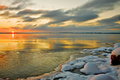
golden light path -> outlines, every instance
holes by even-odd
[[[15,36],[15,31],[12,31],[12,37],[14,40]]]

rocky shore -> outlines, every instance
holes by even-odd
[[[60,72],[57,72],[50,75],[47,75],[35,77],[30,77],[26,79],[17,79],[20,80],[120,80],[120,65],[111,65],[111,61],[110,57],[113,50],[120,47],[120,43],[116,43],[113,47],[102,47],[95,49],[85,49],[81,51],[81,53],[86,54],[88,54],[88,56],[86,56],[74,59],[74,60],[67,62],[64,64],[60,66]]]

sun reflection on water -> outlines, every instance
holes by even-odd
[[[12,34],[12,38],[14,39],[15,38],[15,34]]]

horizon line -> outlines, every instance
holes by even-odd
[[[53,34],[57,33],[56,34],[60,33],[58,34],[120,34],[120,32],[56,32],[50,31],[52,32],[13,32],[15,33],[9,32],[0,32],[0,34],[41,34],[39,33],[43,34],[46,33],[46,34],[50,33]]]

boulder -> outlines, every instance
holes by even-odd
[[[112,51],[111,58],[111,64],[114,65],[119,65],[120,63],[120,48],[116,48],[116,49]]]

